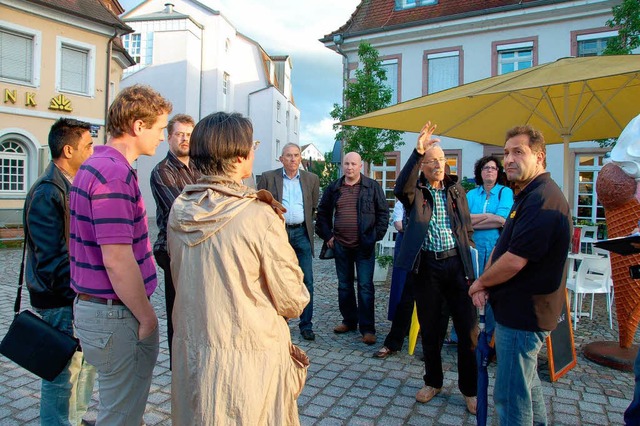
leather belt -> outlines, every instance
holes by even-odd
[[[117,299],[108,299],[92,296],[85,294],[78,294],[78,299],[80,300],[98,304],[107,305],[117,305],[124,306],[124,304],[121,300]]]
[[[303,223],[295,224],[286,224],[286,228],[289,229],[294,229],[299,228],[304,226],[305,222],[301,222]]]
[[[431,251],[427,250],[423,252],[430,258],[436,259],[437,260],[441,260],[456,256],[458,255],[458,251],[457,248],[454,248],[449,250],[438,252]]]

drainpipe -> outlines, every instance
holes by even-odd
[[[349,62],[348,57],[343,50],[341,46],[344,42],[344,37],[342,33],[333,35],[333,41],[339,54],[343,56],[343,85],[342,102],[343,107],[344,109],[346,100],[345,96],[345,92],[348,81],[349,74]],[[341,175],[342,173],[342,162],[344,154],[345,142],[343,138],[340,142],[341,147],[340,152],[340,163],[338,167]]]
[[[113,48],[112,46],[114,40],[119,36],[117,28],[115,30],[114,35],[109,39],[107,49],[106,72],[105,97],[104,122],[105,123],[104,130],[104,138],[103,143],[106,144],[107,136],[106,128],[108,111],[110,104],[110,82],[111,60]]]

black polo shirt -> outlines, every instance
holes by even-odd
[[[509,280],[490,289],[490,301],[497,322],[506,327],[529,331],[554,330],[562,305],[566,301],[565,290],[565,265],[571,239],[572,226],[569,205],[558,185],[551,179],[549,173],[543,173],[530,182],[514,199],[514,204],[495,247],[492,259],[494,261],[507,251],[528,260],[524,268]]]

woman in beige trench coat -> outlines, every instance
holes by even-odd
[[[257,192],[241,184],[241,180],[251,175],[254,157],[251,122],[240,115],[220,112],[205,117],[195,127],[191,137],[190,157],[204,176],[197,184],[187,186],[174,203],[169,217],[168,244],[176,296],[173,314],[174,333],[172,359],[172,420],[174,425],[298,425],[299,421],[296,400],[304,385],[308,360],[303,352],[292,345],[286,318],[297,318],[310,300],[295,254],[288,241],[281,213],[282,207],[265,191]]]

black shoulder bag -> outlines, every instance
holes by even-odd
[[[20,308],[24,275],[25,257],[27,241],[25,237],[17,294],[14,306],[15,316],[7,333],[0,344],[0,353],[24,368],[45,380],[52,381],[60,374],[79,347],[78,340],[57,329],[32,312],[27,310],[20,312]]]

